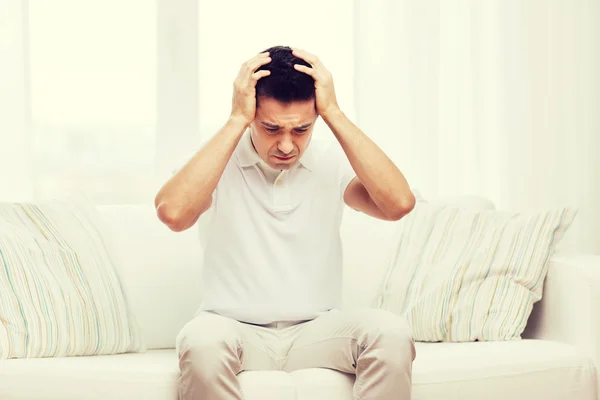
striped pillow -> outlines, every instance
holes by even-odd
[[[110,258],[93,216],[93,209],[83,203],[53,201],[37,204],[0,203],[0,359],[113,354],[145,350],[140,331],[129,312],[116,269]]]
[[[412,212],[398,223],[399,231],[396,251],[387,273],[379,307],[405,316],[412,327],[415,340],[429,342],[447,341],[451,342],[508,340],[519,339],[535,302],[540,301],[549,259],[555,246],[561,239],[575,217],[576,210],[564,209],[530,213],[514,213],[491,210],[480,210],[419,203]]]

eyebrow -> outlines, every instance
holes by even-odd
[[[278,125],[267,123],[269,122],[261,122],[261,124],[267,128],[274,129],[278,129],[279,127]],[[300,126],[293,128],[296,129],[306,129],[312,125],[312,123],[307,123]]]

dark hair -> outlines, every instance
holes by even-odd
[[[315,98],[315,90],[313,78],[306,74],[295,69],[293,64],[299,64],[311,67],[307,62],[293,55],[290,47],[284,46],[275,46],[263,51],[270,52],[271,62],[261,67],[256,71],[265,70],[269,70],[271,74],[258,80],[256,87],[256,97],[258,102],[259,97],[263,96],[272,98],[281,102],[288,103],[296,101],[303,101]]]

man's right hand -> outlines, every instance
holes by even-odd
[[[258,80],[269,75],[270,71],[266,70],[256,71],[260,67],[269,63],[271,59],[268,52],[258,54],[243,64],[237,77],[234,82],[234,87],[231,117],[242,120],[247,126],[254,120],[256,111],[256,84]]]

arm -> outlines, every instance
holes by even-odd
[[[212,203],[212,195],[222,175],[226,165],[246,128],[244,121],[234,118],[230,118],[222,129],[175,174],[166,182],[155,197],[155,205],[158,218],[171,229],[177,232],[185,230],[194,225],[202,213],[209,209]]]
[[[299,49],[293,49],[293,54],[309,63],[313,68],[300,65],[294,65],[297,70],[305,73],[313,78],[315,82],[316,102],[317,111],[332,131],[340,144],[357,176],[347,187],[344,194],[344,201],[348,206],[372,216],[387,220],[398,220],[408,213],[414,208],[415,198],[405,178],[401,172],[379,147],[346,117],[337,104],[332,76],[316,56]]]
[[[323,115],[323,119],[332,131],[340,144],[357,176],[349,184],[344,194],[344,200],[347,205],[374,217],[386,220],[398,220],[411,211],[415,203],[415,198],[404,176],[397,167],[376,144],[347,118],[342,112],[338,110],[332,114]]]
[[[266,70],[254,72],[260,67],[271,61],[268,53],[261,53],[243,64],[239,74],[234,83],[234,92],[231,116],[223,128],[174,175],[163,186],[155,197],[155,205],[158,218],[172,230],[177,232],[185,230],[194,225],[198,219],[212,205],[212,195],[243,133],[254,119],[256,111],[256,96],[255,92],[256,82],[261,78],[269,75],[270,71]]]

